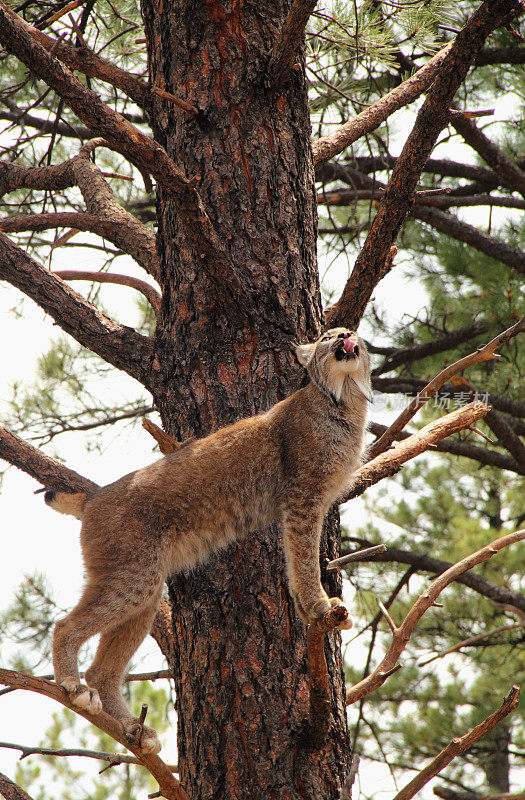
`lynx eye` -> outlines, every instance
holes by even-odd
[[[321,341],[327,341],[331,339],[332,338],[331,335],[326,335],[322,337]]]

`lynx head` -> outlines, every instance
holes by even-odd
[[[300,363],[306,368],[311,379],[319,388],[339,403],[345,390],[355,388],[369,400],[371,399],[370,360],[366,347],[363,341],[356,333],[345,328],[337,328],[326,331],[315,343],[296,346],[296,355]]]

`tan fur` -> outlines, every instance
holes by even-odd
[[[56,626],[54,637],[55,680],[65,685],[75,702],[96,711],[99,706],[97,689],[104,708],[132,731],[136,724],[121,696],[120,689],[128,661],[149,630],[158,605],[163,583],[169,573],[190,569],[207,558],[210,553],[277,520],[283,525],[283,541],[290,589],[301,617],[308,623],[342,601],[328,597],[320,583],[319,543],[323,519],[329,508],[349,484],[352,471],[359,465],[363,447],[367,398],[370,393],[370,361],[363,340],[342,328],[325,333],[316,343],[297,347],[298,360],[307,368],[312,382],[263,414],[237,422],[201,440],[192,441],[156,463],[125,476],[88,498],[58,493],[51,500],[53,508],[77,510],[83,504],[82,545],[87,578],[83,596],[74,610]],[[76,659],[81,644],[96,633],[102,633],[96,657],[86,677],[89,688],[80,686]],[[143,749],[159,749],[154,732],[147,728],[142,739]]]
[[[45,500],[48,505],[59,513],[75,516],[80,521],[83,517],[84,508],[87,497],[85,493],[48,492],[46,492]]]

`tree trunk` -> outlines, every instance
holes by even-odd
[[[182,438],[204,434],[240,417],[263,411],[297,388],[302,377],[293,355],[292,343],[318,334],[321,314],[315,245],[316,212],[304,67],[294,69],[291,83],[278,95],[267,88],[266,71],[273,40],[288,10],[282,0],[267,5],[239,6],[210,1],[202,4],[143,0],[151,83],[199,108],[196,118],[169,101],[159,99],[152,120],[156,137],[195,183],[229,257],[223,267],[245,286],[245,298],[227,303],[228,282],[206,271],[207,265],[187,244],[173,205],[164,191],[158,191],[159,244],[164,302],[157,333],[156,386],[155,399],[167,431]],[[338,633],[331,636],[326,648],[333,691],[331,738],[322,751],[312,751],[305,736],[308,696],[304,625],[296,615],[287,589],[277,527],[271,526],[224,552],[206,567],[171,580],[170,591],[177,648],[175,671],[179,758],[182,783],[193,799],[338,798],[349,765],[343,676]],[[331,557],[337,552],[339,525],[334,513],[327,528],[325,550]],[[332,595],[341,587],[324,583]]]

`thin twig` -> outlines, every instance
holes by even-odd
[[[135,757],[121,753],[111,753],[103,751],[98,751],[80,748],[57,748],[35,747],[21,744],[6,742],[0,742],[0,748],[19,750],[21,753],[20,760],[32,755],[39,755],[63,757],[83,757],[106,761],[112,766],[124,763],[136,764],[143,766],[139,760]],[[167,765],[172,772],[178,772],[178,765]]]
[[[351,705],[383,684],[393,668],[397,665],[399,657],[409,640],[417,623],[423,615],[433,604],[442,591],[460,575],[477,565],[486,561],[502,549],[525,539],[525,529],[501,537],[459,561],[433,581],[424,592],[420,595],[407,614],[401,625],[393,630],[392,642],[382,661],[373,672],[358,683],[347,690],[346,699],[347,705]]]
[[[395,796],[392,800],[410,800],[430,779],[436,775],[456,757],[470,748],[500,721],[515,709],[518,703],[520,691],[519,686],[513,686],[500,707],[492,714],[461,737],[456,737],[422,770]]]

